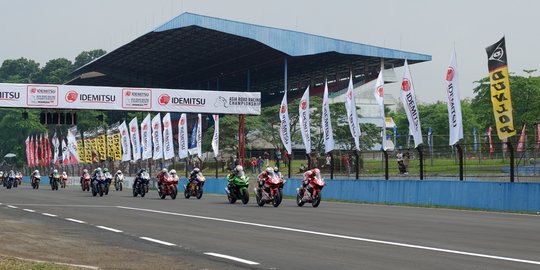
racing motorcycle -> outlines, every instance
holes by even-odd
[[[16,188],[20,185],[21,185],[23,177],[22,173],[20,172],[16,172],[15,175],[15,179],[13,183],[13,187]]]
[[[7,189],[11,189],[15,182],[16,181],[15,176],[13,172],[10,172],[4,180],[4,185]]]
[[[41,177],[39,173],[36,173],[36,174],[32,176],[31,183],[32,188],[34,189],[38,189],[39,187],[39,185]]]
[[[98,193],[101,198],[103,196],[105,189],[106,180],[105,175],[103,172],[98,172],[91,182],[92,190],[92,196],[97,196]]]
[[[89,173],[84,173],[82,177],[81,176],[82,180],[81,185],[82,191],[90,191],[90,185],[91,177]]]
[[[177,188],[178,181],[178,177],[176,177],[167,172],[162,175],[161,180],[161,185],[159,189],[158,190],[158,194],[161,199],[165,199],[167,197],[165,196],[169,196],[174,200],[176,199],[178,191]]]
[[[66,188],[67,183],[68,179],[68,177],[66,173],[64,172],[63,171],[61,178],[61,188]]]
[[[104,173],[105,178],[104,189],[104,194],[107,195],[108,195],[111,182],[112,182],[113,177],[108,171]]]
[[[123,187],[124,174],[116,174],[114,181],[116,191],[122,191]]]
[[[133,184],[133,197],[137,197],[138,194],[142,197],[146,196],[145,195],[148,191],[148,185],[150,178],[149,174],[147,172],[143,172],[140,176],[136,178]]]
[[[198,199],[201,199],[203,195],[203,188],[205,181],[205,177],[200,174],[197,174],[197,175],[192,181],[187,183],[184,187],[185,192],[184,193],[185,198],[188,199],[192,196],[194,196]]]
[[[313,180],[308,183],[305,188],[303,187],[297,188],[297,196],[296,201],[298,206],[303,206],[306,202],[311,203],[313,207],[318,207],[321,201],[321,191],[325,185],[325,181],[320,175],[316,175]]]
[[[241,171],[238,176],[234,176],[230,183],[225,189],[229,203],[234,204],[239,198],[243,204],[247,204],[249,201],[249,193],[248,189],[249,183],[249,177],[246,177],[243,171]]]
[[[58,190],[60,183],[60,176],[57,172],[53,172],[50,178],[50,182],[51,188],[53,191],[56,190]]]
[[[261,187],[255,188],[256,198],[257,203],[259,206],[263,206],[268,203],[271,203],[274,207],[278,207],[282,201],[282,190],[284,182],[280,180],[282,179],[274,172],[270,172],[267,176],[264,183]]]
[[[2,171],[0,171],[0,184],[4,186],[4,172]]]

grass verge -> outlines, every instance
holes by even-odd
[[[71,266],[63,265],[56,264],[47,262],[41,262],[21,259],[13,257],[4,256],[0,256],[0,270],[72,270],[89,269],[87,268],[83,268]]]

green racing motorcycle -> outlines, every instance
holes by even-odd
[[[229,174],[227,178],[229,184],[225,189],[229,203],[234,204],[239,198],[243,204],[247,204],[249,201],[249,194],[248,190],[249,182],[249,177],[246,177],[243,171],[238,174],[238,176]]]

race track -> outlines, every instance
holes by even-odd
[[[253,195],[249,204],[229,204],[224,195],[205,194],[201,200],[179,197],[175,200],[158,198],[156,191],[152,191],[144,198],[133,198],[130,190],[126,189],[122,192],[112,191],[108,196],[96,197],[75,187],[53,192],[44,185],[38,190],[32,190],[27,183],[13,190],[0,189],[0,218],[8,216],[28,220],[36,220],[44,224],[68,226],[77,232],[81,239],[96,239],[95,235],[99,233],[98,241],[111,241],[126,248],[143,251],[158,249],[163,256],[179,256],[197,261],[208,261],[209,268],[218,269],[434,269],[540,269],[540,216],[499,213],[329,202],[323,201],[317,209],[308,205],[299,208],[293,200],[286,200],[277,208],[267,205],[263,207],[256,206]]]

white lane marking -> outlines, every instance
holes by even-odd
[[[87,222],[79,220],[70,218],[65,218],[65,220],[74,222],[84,224]]]
[[[25,261],[40,263],[46,263],[58,265],[62,265],[74,267],[89,269],[94,269],[98,270],[100,268],[98,267],[86,265],[72,264],[67,263],[53,262],[38,260],[29,259],[20,257],[14,257],[14,258]]]
[[[116,229],[104,226],[95,226],[98,228],[114,232],[119,233],[123,232],[123,231]]]
[[[278,226],[262,224],[218,218],[169,212],[149,209],[137,208],[121,206],[117,206],[118,208],[132,210],[179,216],[208,220],[218,221],[230,223],[246,225],[266,228],[289,231],[324,236],[352,240],[388,245],[433,251],[470,256],[515,262],[538,265],[540,265],[540,261],[527,260],[493,255],[469,252],[425,246],[417,245],[395,242],[350,236],[328,233],[298,229]]]
[[[52,217],[56,217],[58,216],[53,214],[47,213],[42,213],[42,215]]]
[[[157,243],[169,246],[175,246],[177,245],[169,242],[162,241],[157,239],[146,237],[140,237],[140,239],[146,240],[148,241]]]
[[[207,252],[203,254],[223,258],[231,260],[236,261],[250,265],[258,265],[259,263],[252,261],[247,260],[236,257],[231,256],[217,253]]]
[[[101,205],[86,205],[74,204],[70,205],[54,204],[20,204],[16,203],[11,205],[26,206],[42,206],[61,207],[78,207],[97,208],[112,208],[117,206]]]
[[[15,209],[16,209],[19,207],[11,205],[7,205],[7,207]]]
[[[33,212],[31,213],[35,212],[35,210],[29,209],[21,209],[24,211],[29,212]]]

